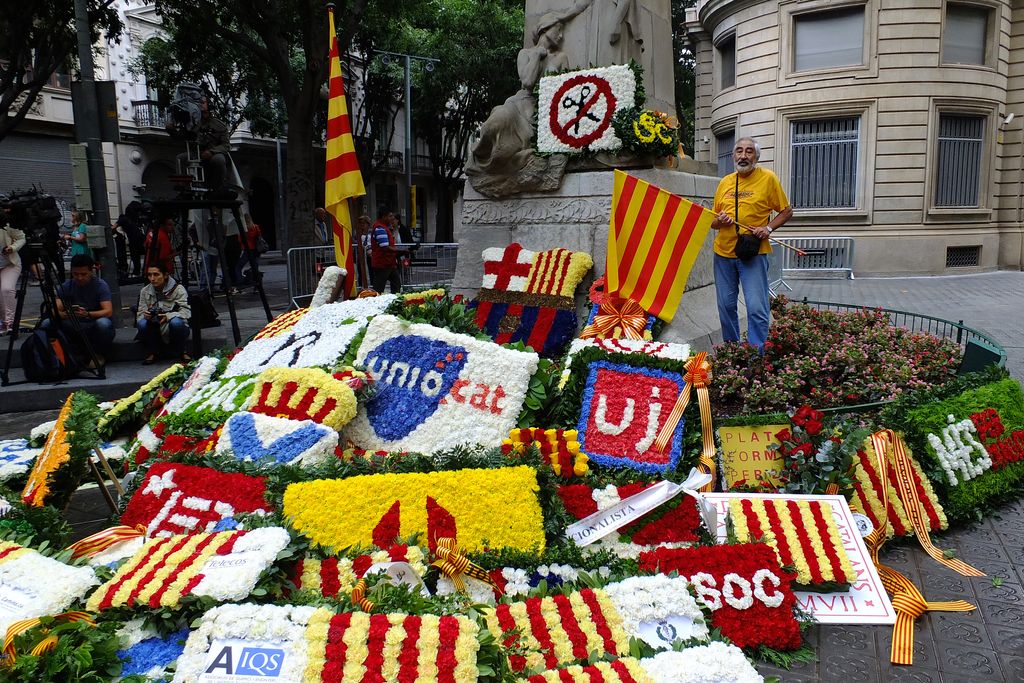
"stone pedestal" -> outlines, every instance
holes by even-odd
[[[453,291],[471,297],[479,290],[483,274],[481,253],[484,249],[518,242],[525,248],[538,251],[559,247],[591,254],[596,264],[578,299],[581,317],[587,314],[585,291],[594,278],[604,273],[614,171],[608,170],[567,172],[559,191],[522,194],[512,198],[492,199],[482,196],[466,185],[461,224],[456,230],[456,239],[459,243],[459,255]],[[664,341],[691,342],[697,349],[707,349],[721,338],[713,282],[713,233],[708,236],[690,276],[674,322],[665,328],[660,337]],[[711,165],[684,160],[679,170],[651,168],[630,170],[630,174],[710,208],[718,180]]]

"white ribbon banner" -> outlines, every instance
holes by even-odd
[[[683,492],[695,498],[699,509],[709,529],[716,529],[716,514],[714,508],[704,503],[703,496],[696,490],[711,481],[711,475],[699,472],[693,467],[684,483],[678,484],[664,480],[605,509],[597,512],[569,526],[565,534],[579,546],[587,546],[631,523]]]

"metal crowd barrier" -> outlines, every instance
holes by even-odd
[[[454,279],[458,250],[458,243],[421,243],[412,255],[402,261],[400,269],[404,289],[421,289],[425,287],[450,285]],[[309,304],[325,268],[335,264],[335,254],[333,245],[325,246],[297,247],[288,250],[287,257],[289,297],[293,307],[303,307]]]
[[[802,277],[839,277],[844,276],[849,279],[853,279],[854,238],[846,236],[830,237],[789,237],[775,238],[780,242],[801,250],[806,254],[800,255],[793,250],[776,246],[773,251],[778,254],[781,264],[781,272],[777,280],[784,285],[785,276],[798,274]]]

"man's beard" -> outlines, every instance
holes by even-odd
[[[742,175],[748,173],[753,170],[756,166],[758,162],[745,161],[746,165],[741,165],[742,162],[734,162],[734,168],[735,172]]]

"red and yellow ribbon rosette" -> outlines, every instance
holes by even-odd
[[[13,665],[17,658],[17,654],[15,650],[15,639],[20,635],[41,624],[41,618],[31,618],[14,622],[8,628],[5,636],[3,649],[4,663],[8,666]],[[87,612],[73,611],[56,615],[51,618],[56,622],[84,622],[95,627],[95,622]],[[30,656],[40,656],[54,650],[59,640],[55,634],[49,634],[45,638],[35,645],[30,652]]]
[[[640,304],[631,299],[607,295],[600,302],[592,323],[585,328],[580,335],[581,339],[616,337],[637,340],[645,340],[644,332],[647,324],[647,314]],[[619,335],[614,333],[619,329]]]
[[[468,558],[458,547],[454,538],[448,537],[438,538],[436,553],[437,558],[431,565],[437,567],[445,576],[449,578],[460,592],[466,593],[467,589],[463,580],[463,575],[471,577],[487,583],[500,595],[502,591],[487,571],[472,562]]]
[[[67,548],[72,551],[72,559],[91,558],[122,542],[145,537],[146,527],[137,523],[134,527],[122,525],[114,526],[82,539],[74,543]]]
[[[699,489],[702,493],[713,491],[716,476],[715,461],[715,450],[710,397],[708,388],[712,378],[711,368],[706,352],[698,352],[685,363],[684,379],[686,384],[660,431],[655,442],[655,448],[663,452],[671,440],[673,434],[689,403],[692,393],[696,392],[700,409],[702,441],[702,450],[698,470],[712,476],[711,481]]]

